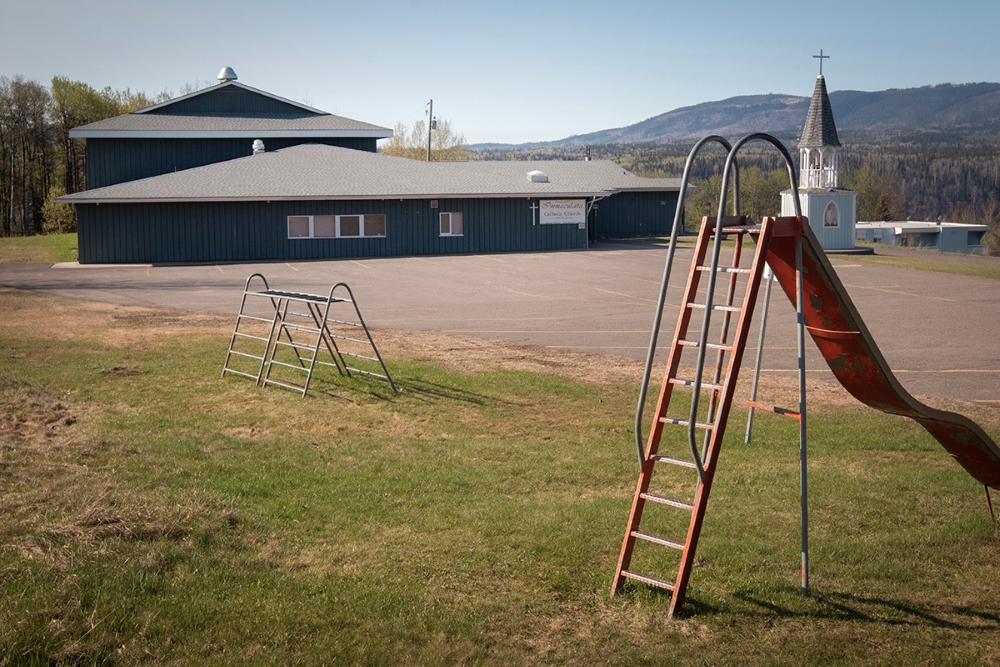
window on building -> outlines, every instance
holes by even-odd
[[[824,227],[838,227],[840,218],[839,214],[839,210],[834,201],[830,201],[824,212]]]
[[[459,236],[463,235],[463,220],[461,212],[448,212],[444,213],[440,213],[440,236]]]
[[[313,238],[347,238],[370,237],[386,237],[386,227],[385,214],[370,214],[368,215],[346,215],[342,216],[328,215],[304,216],[288,216],[288,239]]]
[[[313,238],[325,238],[336,237],[336,216],[328,215],[323,215],[319,216],[313,216]]]
[[[310,216],[288,216],[288,238],[307,238],[311,236],[310,227]]]

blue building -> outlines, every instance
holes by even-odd
[[[250,155],[253,140],[263,140],[271,150],[306,143],[315,143],[375,152],[378,139],[392,137],[391,129],[337,116],[239,83],[232,68],[224,68],[219,76],[220,84],[143,109],[76,128],[70,131],[70,137],[86,143],[87,187],[91,189],[187,169]]]
[[[376,139],[392,136],[392,130],[328,114],[240,84],[226,67],[218,85],[139,111],[78,128],[71,135],[87,141],[88,190],[59,198],[77,208],[80,263],[142,263],[282,260],[422,254],[497,252],[583,248],[600,238],[663,235],[670,232],[679,190],[679,179],[640,178],[609,161],[491,162],[423,162],[377,154]]]

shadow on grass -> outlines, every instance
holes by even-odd
[[[438,403],[442,401],[464,403],[477,406],[504,402],[496,397],[442,384],[411,377],[394,376],[393,380],[400,393],[395,393],[386,381],[362,377],[333,379],[314,380],[314,384],[310,388],[309,392],[344,401],[355,402],[360,394],[377,401],[392,402],[403,396],[428,404]]]
[[[764,609],[780,617],[802,617],[857,621],[887,625],[904,625],[909,626],[930,625],[941,628],[982,632],[1000,632],[1000,614],[996,611],[984,611],[965,606],[941,606],[935,609],[929,606],[918,607],[898,601],[856,594],[831,592],[812,597],[818,608],[795,610],[760,599],[746,593],[735,593],[735,598]],[[960,620],[950,620],[946,617],[956,617]]]

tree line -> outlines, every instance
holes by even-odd
[[[140,109],[170,98],[170,93],[165,91],[153,97],[127,89],[117,90],[107,87],[99,91],[85,83],[58,76],[53,78],[49,87],[20,76],[1,76],[0,81],[0,236],[25,236],[47,232],[75,231],[75,217],[71,206],[54,203],[56,197],[85,189],[85,153],[83,144],[69,137],[69,131],[76,127]]]

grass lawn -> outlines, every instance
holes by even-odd
[[[931,251],[923,251],[926,257],[916,256],[860,255],[840,256],[848,259],[852,262],[856,261],[892,267],[923,270],[967,276],[988,278],[1000,280],[1000,264],[984,264],[935,258]],[[873,244],[858,242],[859,246],[875,246],[877,254],[880,244]]]
[[[15,263],[47,263],[70,262],[77,260],[77,234],[57,234],[23,237],[0,238],[0,264]]]
[[[614,359],[440,336],[424,346],[418,333],[373,332],[402,391],[397,396],[379,381],[342,379],[326,369],[307,397],[219,374],[232,328],[228,317],[90,303],[8,290],[0,292],[0,485],[0,664],[478,664],[685,665],[754,664],[1000,664],[1000,527],[987,515],[982,490],[919,426],[839,400],[813,404],[809,419],[813,597],[798,595],[798,459],[795,421],[763,414],[751,446],[741,444],[738,410],[720,463],[683,617],[667,622],[668,595],[636,585],[611,599],[609,589],[637,476],[630,430],[636,390],[634,374],[614,372]],[[981,408],[975,414],[995,438],[1000,432],[1000,418]]]

